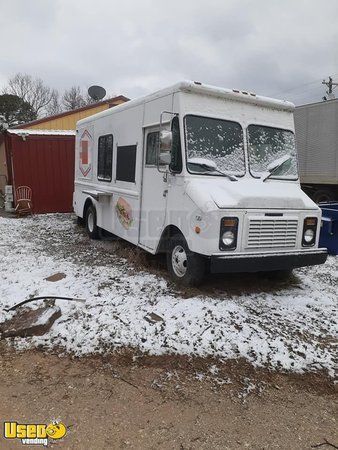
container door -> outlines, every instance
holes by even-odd
[[[140,236],[139,240],[140,244],[146,247],[151,251],[155,251],[162,233],[165,221],[167,196],[167,183],[165,180],[165,174],[158,171],[156,161],[157,150],[159,143],[159,128],[148,128],[145,132],[143,163],[142,191],[141,208],[141,213]]]

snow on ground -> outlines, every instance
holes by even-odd
[[[325,369],[333,376],[335,350],[337,341],[337,300],[338,258],[330,257],[324,266],[298,269],[295,276],[286,282],[268,281],[261,275],[224,276],[210,280],[200,289],[182,291],[169,282],[164,270],[155,270],[145,264],[143,272],[135,267],[129,255],[136,253],[136,249],[122,242],[95,242],[88,239],[82,229],[77,226],[73,215],[39,215],[33,218],[13,219],[0,218],[0,322],[12,316],[12,312],[7,313],[2,310],[29,297],[45,295],[57,295],[86,299],[85,303],[56,300],[56,304],[62,309],[62,315],[46,336],[21,339],[17,338],[14,343],[18,348],[41,346],[48,348],[57,348],[79,355],[108,352],[119,347],[129,347],[156,355],[168,353],[218,357],[224,359],[244,357],[255,365],[276,369],[296,371]],[[58,272],[64,273],[67,277],[55,282],[45,281],[46,278]],[[161,317],[154,322],[144,319],[153,313]],[[28,305],[35,308],[42,303],[36,302]],[[122,253],[128,254],[127,258],[120,257]]]

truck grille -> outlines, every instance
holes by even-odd
[[[249,219],[249,229],[247,245],[248,248],[290,248],[296,246],[298,223],[298,219],[267,219]]]

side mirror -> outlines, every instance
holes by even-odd
[[[166,111],[162,111],[160,117],[159,144],[157,150],[157,167],[160,172],[165,173],[169,172],[169,168],[171,163],[172,153],[173,140],[172,125],[172,119],[178,115],[172,112]]]
[[[169,130],[161,130],[160,135],[160,153],[170,152],[171,151],[172,143],[172,132]]]
[[[170,152],[161,152],[159,156],[159,164],[162,165],[169,165],[171,161],[171,156]]]
[[[159,159],[159,166],[163,166],[163,165],[167,166],[170,164],[171,160],[172,137],[172,132],[169,130],[161,130],[160,134],[160,138]]]

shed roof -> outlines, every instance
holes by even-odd
[[[99,106],[104,105],[108,105],[108,108],[115,106],[120,102],[126,102],[130,100],[130,99],[122,95],[120,95],[115,97],[95,103],[90,104],[83,107],[53,115],[49,116],[22,124],[12,127],[12,129],[21,128],[19,129],[25,128],[29,128],[29,127],[44,123],[57,119],[76,114],[77,113],[99,107]]]
[[[9,129],[6,131],[10,134],[13,134],[21,136],[24,135],[76,135],[76,131],[74,130],[52,130],[40,129],[42,130],[36,129],[31,129],[19,128],[21,129],[15,128],[17,129]]]

